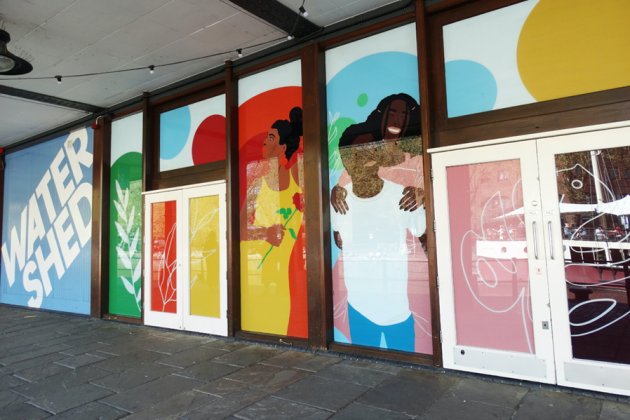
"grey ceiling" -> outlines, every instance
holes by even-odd
[[[0,0],[0,21],[13,40],[7,45],[10,51],[30,61],[35,70],[24,76],[0,76],[0,146],[7,146],[87,116],[88,112],[51,104],[16,96],[8,92],[13,87],[21,92],[41,94],[102,108],[110,107],[140,95],[144,91],[152,91],[221,65],[228,59],[236,60],[236,49],[241,48],[246,56],[286,40],[286,32],[241,7],[227,0]],[[306,0],[305,5],[309,13],[307,19],[315,25],[325,27],[390,3],[393,0]],[[72,78],[64,77],[59,85],[53,76],[80,74],[145,67],[210,55],[228,51],[221,55],[157,69],[152,75],[146,69],[120,73]],[[296,13],[303,0],[277,0]],[[45,80],[19,80],[43,76]],[[265,42],[269,44],[251,48],[247,47]],[[253,0],[250,2],[264,5],[264,1]]]

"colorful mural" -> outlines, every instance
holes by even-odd
[[[453,117],[616,88],[630,85],[630,58],[624,53],[630,46],[630,3],[623,0],[602,0],[595,6],[589,0],[575,0],[569,8],[565,3],[552,0],[530,0],[444,26],[443,31],[448,116]]]
[[[432,344],[427,256],[425,250],[426,219],[423,202],[424,190],[417,62],[414,24],[404,26],[327,51],[326,60],[329,158],[329,175],[331,190],[331,212],[333,279],[334,341],[373,347],[431,354]]]
[[[61,137],[6,155],[2,241],[2,270],[0,280],[0,302],[15,305],[84,314],[90,314],[90,260],[92,191],[93,131],[89,128],[82,128]]]
[[[160,171],[165,171],[226,160],[226,142],[225,95],[219,95],[214,97],[182,107],[165,112],[160,115]]]
[[[189,236],[190,274],[189,278],[190,298],[190,315],[220,318],[220,236],[219,195],[208,196],[191,198],[189,202]]]
[[[151,310],[158,312],[177,313],[177,205],[177,201],[166,201],[151,204],[151,244],[146,246],[151,246],[151,273],[150,277],[151,297]]]
[[[142,261],[141,257],[142,183],[142,112],[112,122],[111,140],[110,207],[109,314],[140,318],[141,314],[141,279]]]
[[[243,330],[262,333],[306,338],[308,334],[305,247],[303,216],[303,189],[302,98],[300,62],[297,61],[239,80],[239,136],[241,225],[241,325]]]

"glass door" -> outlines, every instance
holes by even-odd
[[[434,177],[436,230],[443,357],[444,367],[462,370],[551,383],[555,382],[553,347],[546,276],[546,266],[535,142],[492,146],[438,153],[432,156]]]
[[[144,322],[149,325],[221,335],[227,335],[227,301],[226,212],[225,183],[221,182],[145,194],[145,279]]]
[[[630,224],[630,128],[625,127],[539,140],[538,149],[542,186],[545,232],[545,240],[548,245],[549,284],[553,319],[558,384],[620,394],[630,395]]]
[[[168,328],[181,329],[181,314],[181,301],[178,297],[178,279],[181,275],[180,270],[181,264],[178,248],[179,226],[177,222],[181,209],[180,191],[169,191],[157,193],[147,194],[145,198],[145,238],[144,303],[144,324]]]
[[[183,222],[182,229],[186,236],[185,262],[182,272],[186,283],[182,290],[184,329],[227,336],[227,318],[226,249],[226,229],[225,184],[186,189],[183,193]]]

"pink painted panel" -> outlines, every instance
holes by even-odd
[[[449,167],[447,173],[450,231],[457,344],[488,349],[534,353],[535,347],[533,332],[525,227],[522,212],[514,211],[523,207],[520,166],[519,159]]]

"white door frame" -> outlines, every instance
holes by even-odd
[[[144,283],[143,287],[144,291],[144,324],[174,329],[181,329],[181,300],[179,286],[177,289],[176,313],[170,313],[151,310],[152,294],[152,242],[152,204],[170,201],[175,201],[176,205],[176,220],[179,220],[181,213],[181,192],[172,190],[148,193],[144,195],[144,276],[143,274]],[[176,221],[177,256],[175,273],[178,285],[181,274],[181,256],[179,253],[179,244],[180,240],[179,236],[180,226]]]
[[[553,138],[546,138],[539,141],[538,155],[541,177],[544,181],[542,192],[545,225],[550,227],[544,231],[546,244],[553,244],[548,250],[549,285],[554,326],[555,347],[558,384],[567,386],[626,395],[630,395],[630,365],[573,358],[565,277],[565,271],[558,199],[555,158],[556,154],[561,154],[609,148],[630,146],[630,126],[594,132],[588,132]]]
[[[435,219],[437,258],[439,277],[439,296],[442,331],[442,345],[444,366],[448,368],[548,383],[555,383],[555,374],[552,332],[548,325],[550,320],[548,293],[545,280],[546,276],[545,252],[542,240],[542,213],[539,199],[534,200],[525,198],[537,193],[538,185],[535,142],[501,144],[471,149],[451,151],[432,155],[432,160],[434,191],[441,191],[441,199],[438,194],[434,200],[435,214],[443,216]],[[534,335],[533,340],[535,350],[533,354],[457,345],[451,246],[451,237],[447,193],[447,167],[452,166],[508,160],[518,159],[520,163],[525,204],[524,213],[529,261],[532,321]]]
[[[228,332],[227,321],[227,261],[226,254],[227,250],[226,227],[226,184],[221,184],[207,185],[183,189],[182,194],[183,213],[182,234],[182,245],[184,249],[183,261],[190,261],[190,247],[183,244],[188,244],[189,220],[189,204],[191,198],[214,196],[219,196],[219,207],[217,217],[219,217],[219,250],[220,254],[219,279],[220,286],[219,290],[220,314],[219,318],[190,315],[190,287],[182,287],[182,304],[183,329],[210,334],[226,336]],[[182,265],[182,280],[189,285],[190,273],[190,265],[187,263]]]
[[[225,180],[154,191],[144,193],[145,225],[144,238],[145,242],[144,285],[144,321],[146,325],[199,332],[217,335],[227,336],[228,332],[227,307],[227,286],[226,185]],[[212,196],[219,195],[219,239],[220,265],[219,269],[220,277],[220,318],[214,318],[190,315],[190,297],[189,282],[190,270],[189,239],[188,235],[189,227],[189,199],[197,197]],[[152,262],[151,257],[151,228],[152,204],[165,201],[176,201],[177,247],[177,262],[176,266],[177,286],[177,310],[175,314],[151,311],[151,266]]]

